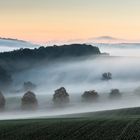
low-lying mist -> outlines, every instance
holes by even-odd
[[[32,112],[30,111],[21,111],[21,99],[25,92],[17,93],[9,93],[5,95],[7,102],[5,110],[0,117],[0,119],[14,119],[18,118],[41,117],[49,117],[57,115],[69,114],[85,112],[92,112],[96,111],[116,109],[120,108],[135,107],[140,106],[140,92],[138,95],[134,92],[140,85],[140,57],[133,55],[129,56],[129,53],[123,49],[125,56],[119,55],[117,50],[115,55],[107,56],[96,56],[90,57],[83,59],[84,58],[68,61],[63,61],[53,62],[48,65],[43,65],[23,72],[17,73],[13,76],[14,84],[13,84],[15,91],[21,88],[24,82],[29,81],[37,85],[37,88],[33,91],[36,95],[38,100],[38,109]],[[54,91],[61,87],[65,87],[70,97],[70,103],[63,107],[55,107],[52,101]],[[84,92],[84,91],[94,90],[97,91],[99,95],[99,99],[96,101],[91,103],[83,102],[81,96]],[[109,98],[109,94],[111,89],[119,89],[122,95],[121,98],[115,100]],[[102,80],[102,74],[109,71],[112,75],[112,80]],[[139,48],[133,50],[138,54]],[[121,52],[122,49],[116,48]],[[105,52],[109,52],[105,49],[104,50]],[[14,115],[16,111],[16,116]]]
[[[121,43],[123,44],[119,43],[121,44],[92,44],[96,46],[96,45],[100,48],[101,52],[108,52],[110,55],[115,56],[123,56],[136,57],[140,57],[140,52],[139,54],[140,48],[140,43]]]

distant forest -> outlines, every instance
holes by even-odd
[[[9,71],[10,72],[15,72],[30,68],[31,67],[35,65],[42,64],[50,63],[50,62],[63,59],[63,60],[67,60],[67,59],[83,57],[84,56],[97,55],[101,54],[99,48],[91,45],[81,44],[74,44],[70,45],[56,46],[45,47],[41,47],[33,49],[29,49],[29,48],[15,50],[10,52],[6,52],[0,53],[0,66]]]
[[[28,48],[16,50],[15,51],[7,52],[0,53],[0,59],[6,60],[10,59],[10,60],[27,59],[45,59],[43,58],[51,59],[55,59],[63,57],[76,57],[83,56],[87,55],[100,54],[100,51],[98,47],[95,47],[91,45],[81,44],[74,44],[70,45],[57,46],[43,47],[43,46],[37,49],[38,48],[32,49],[28,49]]]
[[[7,83],[9,84],[12,80],[12,73],[21,71],[27,69],[28,69],[36,65],[46,64],[56,60],[62,59],[65,60],[71,58],[75,58],[84,56],[97,55],[101,54],[99,48],[91,45],[81,44],[73,44],[71,45],[54,46],[46,47],[41,47],[33,49],[28,49],[28,48],[16,50],[10,52],[6,52],[0,53],[0,87],[4,85]]]

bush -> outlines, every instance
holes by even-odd
[[[27,93],[26,92],[22,98],[22,108],[25,109],[32,109],[36,108],[38,103],[36,97],[36,96],[33,92],[29,91]]]
[[[94,90],[90,91],[85,91],[83,95],[82,94],[82,99],[85,101],[91,101],[95,100],[99,97],[98,93]]]
[[[110,98],[116,98],[121,97],[121,93],[120,93],[119,89],[112,89],[110,93]]]
[[[69,95],[64,87],[62,87],[60,88],[56,90],[55,89],[55,94],[53,96],[53,101],[56,105],[57,104],[69,103]]]

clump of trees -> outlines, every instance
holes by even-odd
[[[102,80],[111,80],[112,78],[112,74],[109,72],[105,73],[103,73],[102,76]]]
[[[0,92],[0,109],[4,109],[6,101],[4,95],[3,96],[2,92]]]
[[[120,93],[119,89],[112,89],[109,95],[110,98],[117,98],[121,97],[121,91]]]
[[[56,90],[55,89],[55,94],[53,96],[53,101],[56,105],[57,104],[69,103],[69,95],[64,87],[62,87],[60,88]]]
[[[29,91],[25,93],[21,100],[22,102],[22,108],[25,109],[35,109],[37,107],[38,103],[36,96],[33,92]]]
[[[15,93],[19,93],[24,92],[31,91],[35,90],[37,86],[33,83],[29,81],[28,82],[24,82],[22,86],[19,90],[14,90],[13,92]]]
[[[23,90],[26,91],[34,90],[36,87],[36,85],[29,81],[28,82],[24,82],[23,86]]]
[[[99,96],[98,94],[99,93],[94,90],[90,90],[92,91],[85,91],[83,95],[82,96],[83,101],[90,101],[97,100]]]
[[[25,48],[26,49],[20,48],[22,49],[12,51],[10,52],[6,52],[0,53],[0,59],[5,60],[13,60],[15,61],[20,59],[25,60],[29,60],[25,63],[29,63],[27,62],[34,59],[36,60],[40,60],[45,58],[46,59],[54,59],[66,57],[75,57],[91,55],[97,54],[101,54],[99,48],[91,45],[83,44],[71,44],[71,45],[53,46],[46,46],[48,47],[41,46],[41,47],[37,49],[38,48],[33,49]]]
[[[38,104],[38,103],[35,93],[34,93],[30,91],[29,91],[25,93],[21,99],[21,105],[22,109],[31,110],[33,110],[37,108]],[[56,90],[55,91],[54,96],[53,94],[53,98],[52,101],[53,99],[54,104],[62,107],[68,103],[69,103],[70,99],[69,100],[69,95],[64,87],[62,87]],[[91,91],[86,91],[82,94],[81,98],[82,96],[82,101],[90,102],[97,101],[99,97],[99,96],[98,92],[94,90],[89,90]],[[109,94],[109,97],[114,99],[118,98],[122,96],[122,94],[119,89],[112,89]],[[0,93],[0,109],[3,109],[5,106],[6,101],[5,98],[1,92]]]

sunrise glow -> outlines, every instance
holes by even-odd
[[[139,9],[140,1],[138,0],[58,0],[14,0],[5,0],[0,2],[0,36],[5,37],[19,38],[20,39],[27,40],[35,42],[46,42],[52,40],[59,40],[84,39],[105,35],[113,36],[118,38],[122,38],[134,40],[140,40],[140,17],[139,19],[140,7]]]

